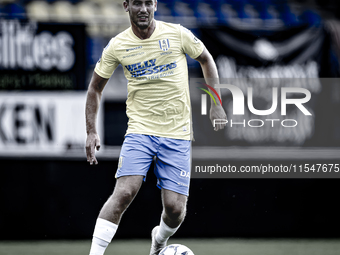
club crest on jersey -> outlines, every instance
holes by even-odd
[[[166,51],[170,48],[169,39],[161,39],[163,40],[159,40],[159,45],[161,50]]]

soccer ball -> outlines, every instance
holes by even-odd
[[[165,247],[160,251],[159,255],[194,255],[194,253],[187,247],[183,245],[179,244],[172,244]]]

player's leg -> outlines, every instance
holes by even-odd
[[[162,198],[163,210],[161,218],[160,225],[155,227],[152,231],[152,243],[150,253],[150,255],[157,255],[162,248],[166,246],[167,241],[177,230],[184,219],[186,212],[187,197],[188,197],[190,181],[191,153],[191,141],[165,138],[161,138],[162,142],[159,150],[157,154],[155,173],[158,179],[158,186],[162,188]]]
[[[161,217],[160,225],[156,237],[156,242],[166,244],[167,240],[175,233],[185,218],[186,212],[187,196],[175,192],[170,190],[162,189],[162,197],[163,211]]]
[[[170,190],[162,189],[162,198],[163,210],[161,219],[165,224],[171,228],[177,228],[183,221],[185,217],[186,213],[187,196],[175,192]]]
[[[150,141],[150,137],[142,135],[130,134],[125,136],[125,139],[121,150],[118,168],[116,174],[117,180],[115,188],[112,195],[105,204],[102,209],[97,220],[90,254],[97,255],[102,255],[108,245],[111,241],[118,227],[122,215],[134,198],[137,193],[150,166],[154,155],[154,150],[152,141]]]
[[[162,199],[163,209],[161,217],[160,225],[155,227],[152,231],[152,244],[150,252],[150,255],[158,255],[161,249],[165,247],[168,240],[178,229],[185,218],[186,212],[187,196],[170,190],[162,189]]]
[[[143,181],[144,176],[123,176],[117,179],[115,188],[113,193],[103,206],[99,214],[98,218],[104,219],[112,222],[118,225],[120,221],[122,215],[127,208],[133,200],[140,188]]]
[[[113,194],[109,198],[101,210],[95,226],[91,248],[90,255],[103,255],[108,245],[111,241],[116,232],[118,225],[123,214],[133,200],[141,186],[144,176],[123,176],[117,179]]]

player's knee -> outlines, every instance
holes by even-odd
[[[121,199],[123,204],[130,204],[133,199],[135,194],[131,191],[124,191],[121,195]]]
[[[125,210],[129,204],[130,204],[134,197],[134,196],[133,192],[125,190],[126,191],[120,192],[118,193],[120,194],[115,194],[115,197],[111,198],[114,199],[114,203],[116,204],[116,208],[119,210]]]
[[[171,204],[173,205],[168,205],[164,208],[167,215],[170,219],[174,220],[183,219],[186,211],[185,206],[178,204]]]

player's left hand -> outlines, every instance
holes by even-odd
[[[93,163],[98,164],[98,162],[95,156],[95,150],[99,151],[100,147],[100,139],[98,135],[99,134],[91,133],[87,135],[86,145],[86,149],[87,161],[91,164],[89,165],[93,165]]]
[[[210,109],[210,119],[211,121],[215,131],[217,131],[224,128],[226,126],[227,120],[227,116],[225,112],[225,111],[221,105],[215,105],[213,104]],[[216,120],[226,120],[224,121],[220,121],[216,122]],[[214,119],[215,121],[215,127],[214,124]]]

